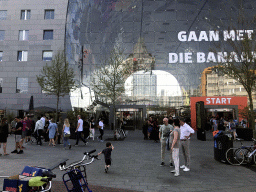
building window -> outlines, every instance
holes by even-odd
[[[45,19],[54,19],[54,10],[45,10]]]
[[[51,61],[52,59],[52,51],[43,51],[43,61]]]
[[[31,11],[29,10],[21,10],[21,20],[29,20],[31,16]]]
[[[27,93],[28,91],[28,78],[21,78],[17,77],[16,80],[16,93]]]
[[[5,37],[5,31],[4,30],[0,30],[0,41],[3,41]]]
[[[3,78],[0,78],[0,93],[2,93],[2,88],[3,82]]]
[[[20,61],[27,61],[28,53],[28,51],[18,51],[18,56],[17,60]]]
[[[0,51],[0,63],[2,61],[3,53],[4,52]]]
[[[6,20],[7,16],[7,11],[5,10],[0,10],[0,20]]]
[[[19,41],[27,41],[29,36],[29,30],[20,30],[19,33]]]
[[[53,30],[44,30],[43,36],[43,40],[52,40],[53,38]]]

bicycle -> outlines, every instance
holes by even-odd
[[[92,192],[89,188],[87,180],[86,169],[86,165],[88,165],[92,163],[95,159],[98,159],[98,155],[90,155],[96,151],[97,150],[93,150],[89,152],[85,152],[83,157],[81,161],[74,162],[67,166],[66,167],[66,162],[67,160],[59,164],[59,169],[62,171],[66,171],[66,173],[64,173],[62,179],[65,186],[68,192],[84,192],[86,189],[88,192]],[[86,160],[90,160],[90,162],[86,163],[82,163]]]
[[[255,164],[256,162],[256,140],[252,138],[253,141],[253,145],[251,146],[243,146],[242,139],[237,138],[238,142],[239,140],[241,144],[241,147],[239,148],[231,148],[227,150],[226,154],[226,158],[229,164],[233,165],[250,164]]]
[[[0,176],[2,178],[6,178],[8,179],[4,179],[4,183],[3,190],[6,191],[15,191],[34,192],[50,192],[52,187],[51,180],[52,182],[52,178],[56,178],[56,175],[52,173],[52,169],[47,169],[39,167],[33,167],[25,166],[25,167],[21,174],[9,177],[10,176]]]

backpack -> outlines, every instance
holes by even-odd
[[[235,123],[231,123],[230,125],[231,129],[235,129],[236,127]]]

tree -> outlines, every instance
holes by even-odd
[[[218,63],[218,70],[222,73],[242,84],[246,91],[248,95],[249,101],[249,107],[248,120],[250,128],[254,128],[254,124],[253,105],[253,99],[252,94],[255,89],[256,71],[256,53],[255,34],[253,30],[256,23],[256,18],[254,14],[253,18],[248,18],[244,12],[242,1],[240,3],[241,8],[238,11],[238,16],[235,22],[232,18],[228,20],[228,24],[222,26],[227,26],[226,35],[227,36],[223,35],[224,42],[222,42],[215,47],[219,49],[221,48],[224,52],[220,53],[215,51],[222,61]],[[228,14],[230,12],[225,12]],[[243,35],[240,34],[243,32]]]
[[[111,52],[109,58],[99,67],[93,72],[90,84],[91,87],[94,92],[96,98],[109,102],[113,105],[114,117],[114,129],[115,127],[115,114],[116,104],[119,97],[125,92],[125,88],[124,86],[125,82],[129,75],[131,75],[132,71],[131,66],[128,64],[123,61],[125,61],[125,57],[122,50],[119,48],[115,47]]]
[[[75,77],[73,69],[69,67],[69,65],[67,61],[66,60],[65,52],[63,51],[58,51],[58,53],[53,57],[55,58],[51,61],[51,65],[46,64],[41,71],[41,75],[37,76],[37,81],[43,91],[48,95],[54,95],[57,97],[56,114],[56,122],[58,117],[58,112],[59,98],[64,96],[68,94],[72,89],[76,89],[74,78]]]

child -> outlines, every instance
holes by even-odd
[[[105,173],[109,172],[108,171],[109,166],[110,168],[111,162],[111,152],[114,148],[112,144],[109,142],[106,143],[106,148],[101,152],[97,154],[99,155],[103,153],[105,157]]]

